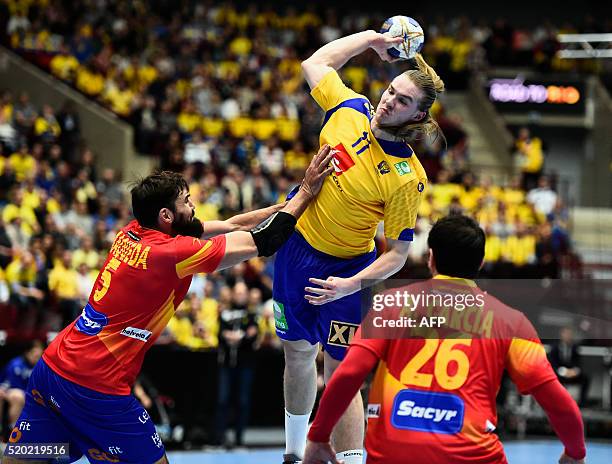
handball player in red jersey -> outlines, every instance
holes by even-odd
[[[131,392],[146,352],[154,343],[187,293],[193,274],[223,269],[257,256],[271,256],[292,234],[297,220],[320,189],[324,178],[331,172],[329,147],[325,145],[313,159],[297,194],[288,203],[240,215],[225,221],[201,222],[196,218],[186,182],[179,173],[163,172],[143,178],[131,191],[133,212],[136,219],[120,230],[115,239],[81,315],[55,338],[33,370],[27,390],[25,407],[10,436],[9,445],[67,443],[69,452],[60,462],[72,462],[85,455],[91,463],[168,463],[164,447],[147,412]],[[2,463],[22,462],[6,453]],[[214,237],[210,239],[200,238],[204,235]],[[37,462],[50,462],[42,458]]]
[[[416,296],[425,288],[432,288],[431,294],[472,296],[472,300],[482,298],[480,308],[458,310],[454,307],[445,308],[450,333],[461,332],[463,336],[443,338],[439,329],[435,338],[366,337],[368,331],[375,333],[374,314],[383,314],[372,310],[354,337],[346,357],[332,377],[322,397],[316,417],[310,429],[303,464],[340,463],[330,443],[331,431],[372,369],[378,365],[369,395],[368,424],[365,443],[368,464],[422,463],[435,464],[507,464],[501,441],[494,432],[497,423],[496,398],[505,369],[522,394],[531,394],[546,412],[552,426],[565,448],[559,464],[582,464],[586,454],[582,419],[577,404],[558,381],[534,328],[524,314],[507,306],[477,287],[474,281],[484,257],[485,234],[473,219],[453,214],[441,219],[433,226],[428,239],[430,249],[429,266],[434,278],[426,283],[418,283],[402,288]]]

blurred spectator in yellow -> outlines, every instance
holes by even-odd
[[[516,225],[516,234],[507,237],[502,248],[502,252],[506,260],[511,263],[517,268],[521,268],[526,265],[535,263],[536,255],[536,240],[534,235],[530,233],[524,223],[518,222]]]
[[[71,267],[75,269],[79,268],[84,263],[88,269],[94,269],[97,265],[101,255],[94,247],[93,236],[87,235],[82,238],[80,247],[73,252],[72,259],[72,263]]]
[[[28,145],[24,143],[20,145],[19,150],[11,155],[8,160],[8,161],[15,173],[16,179],[19,183],[27,177],[35,173],[36,165],[36,161],[32,155],[30,154]]]
[[[431,185],[431,190],[433,197],[433,208],[443,210],[449,206],[453,198],[459,196],[461,192],[460,186],[450,182],[450,173],[446,170],[440,170],[437,177],[437,181]]]
[[[24,190],[21,188],[15,188],[12,193],[10,203],[6,205],[2,211],[2,219],[5,224],[12,224],[20,228],[14,232],[22,232],[24,236],[28,238],[41,230],[35,213],[32,207],[24,203]],[[13,243],[21,242],[21,240],[17,240],[17,237],[11,237]],[[18,223],[14,223],[15,218],[19,220]]]
[[[51,60],[49,65],[50,67],[51,73],[60,79],[66,81],[70,81],[74,80],[76,72],[79,66],[79,63],[77,59],[69,53],[68,47],[63,43],[60,47],[59,52]]]
[[[128,86],[124,79],[119,76],[115,82],[111,81],[107,83],[101,99],[109,106],[111,110],[120,116],[127,118],[131,114],[133,101],[135,96]]]
[[[195,105],[191,99],[188,99],[183,102],[182,109],[178,116],[176,120],[178,127],[181,132],[186,134],[193,132],[197,128],[201,127],[202,120],[201,116],[197,113]]]
[[[176,343],[182,346],[188,346],[193,333],[193,325],[190,316],[190,308],[184,301],[176,310],[172,318],[168,324],[168,330]]]
[[[10,301],[21,310],[27,309],[31,306],[38,308],[45,296],[43,291],[36,287],[37,269],[32,253],[28,251],[23,251],[10,263],[6,270],[6,278],[11,288],[11,294]]]
[[[469,213],[473,213],[477,205],[478,201],[484,194],[482,188],[476,185],[475,177],[472,172],[465,172],[462,177],[462,182],[459,197],[461,206]]]
[[[525,199],[525,192],[521,186],[521,178],[515,175],[511,180],[508,186],[504,190],[502,196],[503,200],[509,205],[517,205],[522,203]]]
[[[284,162],[285,168],[288,172],[288,173],[294,177],[299,178],[305,170],[308,165],[311,156],[305,152],[303,144],[300,140],[295,140],[292,145],[291,149],[287,151],[284,157]]]
[[[91,97],[95,97],[101,94],[105,85],[105,78],[102,74],[95,70],[92,65],[81,65],[76,72],[75,84],[78,90],[79,90]]]
[[[66,249],[49,273],[48,281],[49,289],[56,300],[62,313],[62,328],[68,325],[79,313],[81,309],[79,289],[78,284],[78,273],[72,266],[72,253]]]
[[[484,266],[484,271],[491,272],[493,267],[502,257],[502,249],[503,243],[499,236],[495,234],[491,226],[489,225],[485,227],[486,239],[485,245]]]
[[[530,129],[526,127],[522,127],[519,131],[518,136],[515,142],[515,147],[517,151],[518,162],[522,172],[522,186],[523,190],[528,191],[535,187],[542,172],[544,164],[544,150],[541,138],[531,136]]]
[[[34,134],[40,141],[47,145],[56,142],[61,132],[60,126],[55,116],[53,108],[50,105],[44,104],[40,116],[36,118],[34,125]]]

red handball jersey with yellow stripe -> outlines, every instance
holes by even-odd
[[[193,273],[212,272],[217,268],[225,252],[225,235],[206,240],[182,236],[173,237],[155,230],[141,227],[136,221],[132,221],[118,233],[95,283],[87,304],[78,318],[57,336],[43,354],[44,361],[59,375],[79,385],[107,394],[130,395],[131,388],[140,370],[145,353],[154,343],[164,329],[188,291]]]
[[[463,292],[484,298],[484,305],[477,309],[458,311],[451,309],[442,314],[447,319],[447,335],[438,331],[436,338],[414,338],[394,339],[372,329],[379,321],[367,317],[351,343],[371,350],[380,360],[370,391],[366,443],[369,464],[396,462],[449,463],[507,463],[502,445],[494,431],[497,423],[496,398],[505,369],[522,394],[538,386],[556,378],[535,330],[524,314],[505,305],[492,296],[483,292],[471,281],[438,276],[441,280],[421,293],[443,294]],[[409,290],[420,293],[425,286],[421,285]],[[379,338],[365,338],[377,333]]]

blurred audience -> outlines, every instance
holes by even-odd
[[[29,3],[11,11],[9,42],[14,49],[134,125],[137,150],[158,157],[160,166],[184,173],[201,220],[219,219],[284,200],[288,191],[300,179],[317,145],[322,113],[305,91],[299,62],[322,43],[353,31],[378,27],[378,18],[339,14],[331,8],[323,15],[311,7],[284,12],[251,3],[245,10],[190,1],[168,11],[163,3],[87,3],[88,16],[83,14],[85,3],[80,0],[67,7],[64,1],[53,0],[35,8]],[[79,116],[71,102],[59,108],[33,105],[28,94],[0,93],[0,262],[13,307],[35,319],[20,329],[58,330],[83,303],[117,230],[131,218],[120,173],[110,169],[95,171],[95,156],[81,140]],[[459,117],[447,112],[441,100],[431,111],[443,130],[447,140],[417,140],[412,143],[432,181],[425,194],[406,273],[423,273],[427,231],[435,219],[450,212],[473,215],[486,229],[488,238],[485,275],[559,275],[563,255],[571,253],[564,206],[544,178],[539,188],[529,193],[515,178],[506,184],[476,175],[470,170],[469,140]],[[472,24],[466,19],[428,21],[418,17],[429,27],[424,53],[452,88],[464,87],[467,73],[488,63],[522,63],[534,58],[544,67],[551,47],[536,45],[551,38],[551,25],[525,33],[503,22]],[[224,310],[226,287],[241,281],[261,292],[254,310],[261,331],[256,346],[278,347],[271,316],[272,260],[256,259],[229,272],[194,278],[190,294],[172,321],[166,339],[191,349],[214,349],[219,343],[218,313]],[[367,53],[343,69],[343,80],[376,103],[391,75],[389,67]],[[524,167],[539,178],[544,157],[533,155],[536,139],[526,132],[516,142]]]

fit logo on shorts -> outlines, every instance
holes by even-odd
[[[453,394],[428,392],[405,389],[400,391],[395,397],[391,417],[391,424],[398,429],[404,429],[435,433],[450,434],[458,433],[462,429],[464,414],[464,401],[459,397]]]
[[[285,314],[285,309],[283,304],[279,302],[273,300],[273,308],[275,324],[276,329],[283,333],[288,330],[288,326]]]
[[[330,330],[327,342],[330,345],[342,347],[348,347],[359,325],[350,323],[332,320],[330,324]]]
[[[81,315],[77,321],[75,327],[81,332],[87,335],[96,335],[101,332],[104,327],[108,324],[108,319],[106,315],[97,311],[88,303],[84,308]]]

